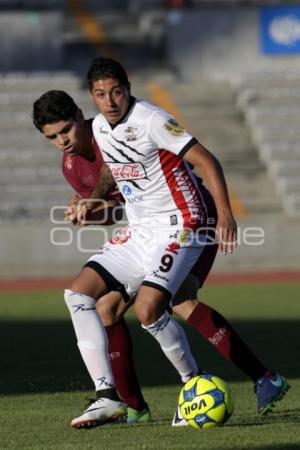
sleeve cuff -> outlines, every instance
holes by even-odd
[[[184,156],[190,148],[194,145],[198,143],[197,139],[193,137],[182,149],[178,155],[181,158],[185,157]]]

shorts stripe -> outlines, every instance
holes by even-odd
[[[171,300],[173,295],[172,294],[169,290],[164,287],[160,285],[150,281],[144,280],[142,283],[142,285],[146,286],[151,287],[158,290],[163,293],[164,293],[167,299],[167,301],[169,301]]]
[[[126,304],[130,299],[130,298],[126,291],[125,286],[108,272],[104,267],[97,262],[95,261],[88,261],[84,266],[84,267],[88,267],[92,269],[97,272],[100,277],[102,278],[106,285],[108,292],[113,291],[117,291],[121,293]]]

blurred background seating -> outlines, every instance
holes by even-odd
[[[168,110],[220,159],[228,179],[232,202],[242,233],[250,227],[264,231],[264,244],[260,246],[242,245],[232,258],[217,258],[216,270],[220,272],[280,269],[294,270],[300,267],[297,245],[300,215],[300,133],[298,125],[298,114],[300,110],[300,52],[296,50],[300,40],[280,25],[280,17],[285,15],[281,8],[286,2],[233,0],[213,1],[111,0],[44,0],[0,0],[0,106],[1,110],[0,133],[0,223],[1,231],[0,252],[3,256],[0,265],[2,277],[35,276],[60,276],[72,274],[88,255],[78,249],[78,230],[64,223],[54,224],[51,218],[51,207],[67,205],[71,191],[60,174],[61,155],[33,128],[31,114],[33,101],[48,89],[62,89],[68,92],[82,108],[86,117],[93,117],[95,113],[86,89],[85,74],[91,59],[103,55],[119,59],[129,71],[134,94],[159,104]],[[272,14],[278,12],[279,18],[272,29],[274,40],[269,50],[263,40],[263,32],[272,30],[268,23],[263,31],[264,13],[268,5]],[[51,242],[56,226],[72,237],[69,244]],[[93,253],[105,238],[94,234],[91,246]],[[300,23],[300,6],[292,5],[294,15]],[[278,53],[274,53],[276,45],[280,47]],[[285,40],[290,43],[283,49]]]

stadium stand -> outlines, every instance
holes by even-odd
[[[60,72],[50,74],[46,73],[19,73],[1,76],[0,102],[4,107],[0,128],[3,137],[0,143],[0,183],[1,221],[38,219],[43,220],[49,218],[49,208],[53,205],[65,204],[71,191],[63,180],[60,171],[61,159],[59,153],[50,147],[48,142],[33,128],[31,116],[32,102],[47,90],[59,87],[72,94],[83,109],[86,117],[94,116],[94,110],[85,90],[81,90],[81,79],[72,73]],[[279,202],[272,193],[270,181],[266,180],[264,167],[259,160],[251,142],[249,133],[239,112],[236,105],[235,95],[228,82],[214,82],[206,80],[192,83],[174,83],[174,78],[165,77],[165,85],[184,117],[185,121],[202,143],[213,150],[221,161],[229,178],[232,182],[233,190],[237,192],[239,200],[248,211],[256,212],[269,210],[276,211],[280,210]],[[134,81],[134,92],[142,97],[149,98],[149,93],[145,88],[145,78]],[[253,192],[254,187],[264,194],[259,196]],[[247,183],[243,181],[246,176],[253,183]]]
[[[280,196],[284,210],[288,216],[293,217],[300,216],[300,184],[299,180],[300,160],[300,134],[298,122],[298,117],[300,110],[299,102],[300,96],[300,72],[286,71],[266,72],[250,73],[235,81],[235,87],[238,93],[238,103],[245,115],[245,119],[251,130],[253,143],[258,150],[261,160],[266,166],[268,173],[274,184],[276,191]]]
[[[54,204],[65,204],[68,195],[71,191],[64,182],[60,174],[60,157],[59,152],[49,149],[49,145],[45,140],[33,127],[31,115],[33,101],[45,91],[59,87],[73,93],[79,90],[80,79],[71,73],[56,72],[46,73],[20,73],[2,74],[0,78],[0,103],[2,107],[0,126],[1,139],[0,146],[0,197],[1,209],[0,216],[2,222],[37,218],[41,220],[49,218],[49,208]]]
[[[193,57],[190,62],[195,77],[189,80],[166,58],[161,58],[164,51],[164,15],[169,5],[164,1],[102,1],[84,0],[84,4],[91,9],[93,17],[105,33],[110,44],[118,50],[119,59],[126,64],[133,78],[134,95],[155,101],[146,84],[152,79],[161,84],[170,95],[184,121],[201,142],[214,152],[221,161],[225,170],[236,209],[241,232],[250,228],[263,230],[265,237],[263,248],[244,244],[231,258],[217,258],[216,270],[225,272],[255,270],[292,269],[299,268],[299,256],[295,241],[298,237],[299,219],[291,220],[283,214],[283,204],[287,214],[296,215],[300,188],[297,175],[299,171],[299,134],[296,126],[300,92],[300,79],[296,72],[285,71],[285,83],[281,81],[282,73],[247,73],[232,83],[225,70],[210,65],[211,60]],[[100,244],[99,230],[93,233],[50,220],[50,208],[54,205],[66,205],[71,191],[60,174],[61,155],[33,128],[31,116],[32,102],[48,89],[60,88],[70,93],[82,108],[86,117],[92,117],[95,113],[87,94],[82,77],[91,59],[100,55],[101,48],[84,34],[75,16],[69,9],[63,25],[63,65],[51,70],[35,72],[17,67],[3,67],[0,77],[1,136],[0,145],[0,217],[1,231],[0,252],[5,256],[0,267],[2,277],[73,275],[92,248],[95,253]],[[63,7],[77,1],[59,2],[43,0],[6,1],[0,0],[4,13],[14,7],[25,12],[34,6],[43,13],[57,6],[63,15]],[[246,0],[208,1],[189,1],[194,8],[215,5],[246,5]],[[207,61],[210,73],[199,73]],[[233,65],[230,57],[225,69]],[[269,160],[273,160],[273,170],[269,169]],[[99,16],[99,4],[104,8]],[[287,164],[287,154],[292,162]],[[200,51],[200,46],[192,51]],[[286,201],[280,200],[284,194]]]
[[[264,212],[282,213],[282,209],[278,198],[273,194],[272,183],[265,175],[265,167],[258,157],[258,153],[251,140],[251,135],[242,115],[237,107],[235,91],[231,87],[229,81],[215,82],[202,79],[194,82],[175,84],[173,88],[170,83],[168,87],[188,123],[204,145],[213,150],[222,163],[230,183],[234,197],[237,197],[241,210],[247,211],[249,215]]]

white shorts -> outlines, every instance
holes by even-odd
[[[143,228],[133,229],[129,227],[125,227],[110,241],[104,245],[100,251],[89,259],[86,266],[95,269],[106,283],[109,290],[119,290],[125,292],[122,288],[116,289],[116,283],[124,287],[128,297],[133,298],[141,285],[153,287],[165,293],[168,299],[172,298],[203,252],[207,239],[205,235],[199,235],[195,236],[193,232],[188,230],[169,228],[151,230]]]

